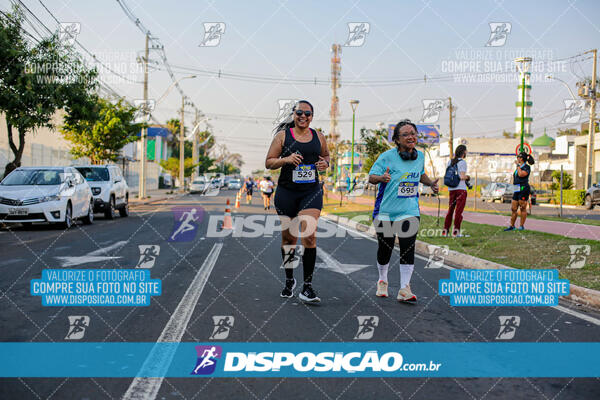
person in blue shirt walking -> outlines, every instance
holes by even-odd
[[[388,297],[388,276],[389,263],[397,235],[399,240],[400,254],[400,287],[397,297],[398,301],[407,302],[416,302],[417,298],[411,291],[410,282],[414,266],[415,243],[420,221],[418,184],[422,183],[430,187],[434,193],[439,192],[438,179],[433,180],[426,175],[424,169],[424,153],[415,149],[418,139],[418,133],[416,125],[409,120],[402,120],[395,126],[392,139],[398,148],[388,150],[380,155],[373,165],[369,173],[369,183],[379,185],[374,207],[373,218],[378,240],[377,263],[379,274],[376,295],[380,297]]]

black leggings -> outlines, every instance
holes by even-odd
[[[389,263],[395,244],[396,234],[391,234],[387,233],[381,229],[384,222],[380,221],[376,221],[377,237],[378,242],[377,261],[380,265],[385,265]],[[413,227],[415,234],[411,236],[401,235],[398,238],[400,250],[400,264],[414,265],[414,261],[415,245],[418,228],[418,225],[416,230]],[[401,232],[408,232],[410,221],[419,221],[418,216],[417,219],[406,220],[402,223]]]

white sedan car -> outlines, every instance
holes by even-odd
[[[208,185],[204,177],[196,177],[191,183],[189,189],[191,194],[196,193],[202,193],[206,191],[207,189],[207,185]]]
[[[26,225],[36,222],[58,223],[65,228],[70,228],[76,219],[82,219],[85,224],[91,224],[93,220],[93,199],[91,189],[81,174],[74,167],[19,167],[4,178],[0,184],[0,223],[20,223]]]

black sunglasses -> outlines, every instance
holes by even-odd
[[[295,114],[298,116],[302,116],[303,113],[307,118],[313,114],[312,111],[306,110],[305,111],[301,110],[295,110]]]

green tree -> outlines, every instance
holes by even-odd
[[[166,160],[161,160],[159,164],[164,169],[170,173],[172,177],[179,178],[179,168],[180,162],[179,158],[171,157]],[[186,158],[184,161],[184,177],[190,177],[196,165],[193,164],[193,160],[190,158]]]
[[[228,162],[225,162],[222,167],[220,165],[218,171],[223,173],[224,175],[239,174],[241,169]]]
[[[184,141],[184,158],[192,158],[193,150],[193,143],[189,141],[185,140],[187,141]],[[180,152],[180,147],[179,140],[171,142],[171,151],[170,156],[172,157],[179,158]]]
[[[199,147],[199,152],[202,154],[208,154],[213,147],[215,146],[216,142],[215,138],[209,130],[205,130],[198,133]]]
[[[503,137],[506,138],[517,138],[519,134],[510,132],[504,130],[502,133]]]
[[[560,171],[557,170],[552,172],[552,181],[553,181],[550,186],[551,190],[559,190],[560,188]],[[563,190],[567,190],[572,188],[573,186],[573,180],[570,174],[563,172],[563,184],[562,186]]]
[[[104,98],[98,98],[96,105],[88,114],[86,118],[72,121],[67,117],[60,130],[64,138],[72,143],[71,153],[76,157],[88,157],[94,165],[107,161],[116,161],[123,146],[139,139],[137,135],[144,125],[140,123],[135,123],[136,108],[127,104],[122,99],[114,104]]]
[[[5,175],[20,166],[26,140],[26,135],[41,127],[54,128],[53,118],[58,110],[64,109],[73,120],[86,114],[95,89],[97,72],[86,68],[78,57],[68,48],[61,43],[56,34],[44,39],[35,44],[30,44],[22,27],[24,19],[21,9],[15,6],[12,12],[0,15],[0,57],[2,64],[0,71],[0,111],[5,113],[8,136],[8,142],[14,159],[5,165]],[[18,132],[18,141],[13,138],[13,127]]]
[[[215,160],[212,158],[201,153],[200,155],[199,153],[198,164],[198,169],[201,174],[210,172],[214,171],[216,167],[214,165]]]
[[[172,135],[168,144],[170,151],[170,156],[177,158],[179,158],[180,144],[180,119],[176,118],[173,118],[168,120],[166,124]],[[193,149],[193,143],[184,139],[184,158],[192,157]],[[188,134],[188,129],[184,125],[184,136]]]
[[[374,163],[381,153],[391,148],[391,146],[387,140],[388,131],[384,129],[376,130],[361,128],[360,135],[361,135],[361,139],[365,145],[365,157],[363,161],[362,171],[368,173]]]

